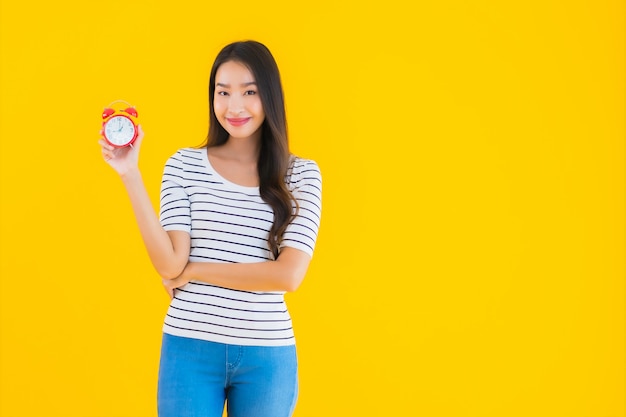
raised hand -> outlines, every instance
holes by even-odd
[[[107,143],[103,136],[103,132],[101,130],[100,133],[101,137],[98,143],[100,144],[103,158],[119,175],[123,176],[132,170],[137,169],[139,152],[141,144],[144,134],[141,125],[138,125],[138,136],[132,145],[120,148],[117,148]]]

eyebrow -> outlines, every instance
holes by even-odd
[[[220,82],[216,83],[216,87],[230,88],[230,86],[229,84],[219,83]],[[247,87],[251,85],[255,85],[255,87],[257,83],[253,81],[253,82],[242,83],[240,86],[243,87]]]

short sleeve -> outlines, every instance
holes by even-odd
[[[289,189],[298,203],[299,209],[296,216],[286,229],[282,239],[281,247],[291,247],[304,251],[312,257],[319,229],[321,217],[321,203],[322,181],[320,169],[315,161],[296,158],[294,158],[286,179],[287,184]]]
[[[190,200],[184,186],[184,170],[182,156],[179,151],[168,159],[164,168],[162,179],[160,195],[160,221],[165,231],[183,231],[190,233],[191,227]]]

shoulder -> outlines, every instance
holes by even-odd
[[[292,191],[305,186],[312,186],[321,189],[321,182],[322,178],[320,168],[316,161],[299,157],[292,154],[287,174],[286,181]]]
[[[192,163],[196,160],[199,164],[203,159],[203,155],[204,149],[194,148],[180,148],[173,154],[168,158],[168,161],[179,161],[182,163]]]
[[[189,167],[203,165],[204,156],[203,155],[204,149],[192,148],[179,148],[176,152],[169,156],[165,164],[165,168],[170,168],[185,169]]]
[[[302,158],[294,155],[292,155],[291,158],[288,171],[288,175],[292,175],[301,177],[303,176],[312,175],[321,178],[321,172],[318,164],[314,160]]]

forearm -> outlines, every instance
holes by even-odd
[[[219,286],[238,290],[251,291],[295,291],[301,283],[306,273],[310,259],[308,255],[301,252],[297,254],[293,248],[288,256],[281,255],[278,260],[255,263],[216,263],[194,262],[188,264],[184,273],[186,279],[200,281]]]
[[[170,235],[163,229],[155,212],[143,182],[140,171],[136,168],[120,176],[129,196],[132,207],[142,238],[150,259],[157,272],[164,278],[169,279],[177,277],[183,270],[188,260],[188,254],[182,248],[176,251]]]

